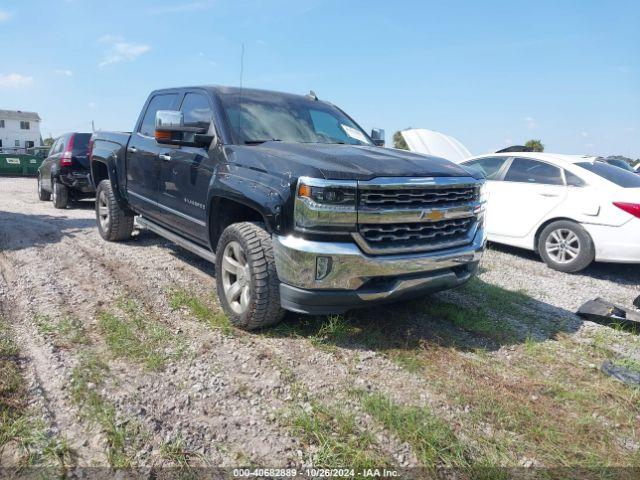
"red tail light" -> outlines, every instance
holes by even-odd
[[[640,218],[640,204],[629,203],[623,202],[613,202],[613,204],[617,207],[630,214],[636,217]]]
[[[60,164],[62,166],[72,166],[72,159],[73,153],[72,155],[75,134],[72,134],[69,139],[68,143],[61,157]]]

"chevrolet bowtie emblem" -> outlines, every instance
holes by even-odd
[[[420,219],[427,219],[433,221],[435,221],[440,220],[444,218],[444,214],[442,211],[438,210],[432,210],[428,211],[424,210],[420,213]]]

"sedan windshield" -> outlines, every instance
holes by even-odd
[[[230,124],[236,144],[259,144],[271,140],[302,143],[342,144],[359,145],[372,145],[370,139],[359,126],[337,108],[329,104],[308,98],[276,93],[249,90],[241,93],[237,92],[220,94],[220,98]]]
[[[582,162],[575,164],[610,181],[623,188],[640,188],[640,175],[625,170],[600,161],[592,162]]]

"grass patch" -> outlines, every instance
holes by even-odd
[[[181,469],[190,469],[190,460],[194,457],[199,457],[199,455],[186,449],[184,441],[181,437],[177,437],[167,442],[163,442],[160,446],[159,453],[160,457],[170,462],[172,466],[175,466]]]
[[[379,451],[370,432],[360,430],[353,415],[338,408],[326,406],[316,402],[311,402],[311,409],[296,407],[288,423],[307,445],[313,445],[317,448],[313,460],[313,466],[321,468],[352,468],[358,471],[368,468],[382,468],[391,462]]]
[[[110,350],[115,356],[127,358],[143,364],[147,369],[156,370],[163,368],[168,360],[179,358],[185,350],[184,340],[174,334],[166,327],[144,313],[135,302],[130,300],[120,301],[120,307],[125,314],[120,316],[110,312],[103,312],[98,315],[98,323],[104,334],[106,342]]]
[[[104,399],[99,392],[104,383],[105,376],[108,372],[108,367],[92,352],[86,351],[81,353],[78,365],[72,370],[71,385],[72,398],[82,409],[83,415],[90,421],[98,425],[104,433],[107,441],[107,458],[112,468],[130,468],[140,443],[140,428],[133,423],[117,418],[115,408]]]
[[[199,298],[185,290],[175,290],[170,297],[170,305],[173,310],[177,310],[181,308],[185,308],[189,310],[193,316],[203,323],[216,330],[219,330],[226,334],[233,334],[233,327],[224,313],[210,306]]]
[[[15,448],[19,452],[18,465],[10,465],[15,467],[37,465],[58,466],[63,468],[71,462],[72,452],[65,438],[58,439],[50,436],[44,422],[35,418],[27,407],[27,393],[18,362],[19,350],[8,327],[0,315],[0,457],[7,448]]]
[[[53,321],[49,316],[43,315],[39,315],[34,318],[36,326],[41,335],[51,338],[55,346],[62,348],[70,348],[74,346],[85,345],[89,343],[84,326],[80,320],[67,316],[57,321]]]
[[[397,405],[388,398],[380,394],[370,394],[363,392],[356,392],[365,410],[369,413],[402,441],[411,445],[420,463],[430,469],[441,467],[464,469],[469,469],[468,452],[465,446],[456,436],[448,424],[434,415],[425,407],[420,408],[413,406],[409,407]]]

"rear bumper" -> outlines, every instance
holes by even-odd
[[[457,287],[471,279],[476,272],[485,247],[486,240],[484,229],[479,229],[470,245],[434,252],[412,254],[373,256],[366,255],[353,243],[344,243],[311,241],[292,236],[274,236],[274,255],[279,278],[281,282],[280,293],[283,308],[301,313],[318,314],[340,313],[353,308],[417,297],[433,292]],[[324,263],[328,264],[327,273],[320,279],[316,271],[319,257],[325,257]]]
[[[58,177],[60,179],[61,183],[70,188],[79,192],[90,194],[95,192],[89,172],[68,171],[70,172],[61,172]]]
[[[610,226],[587,224],[581,224],[590,235],[594,243],[596,252],[595,259],[597,261],[623,263],[640,263],[640,219],[633,218],[626,223],[620,226]]]

